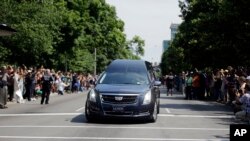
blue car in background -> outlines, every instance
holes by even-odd
[[[85,109],[85,113],[86,119],[90,122],[92,122],[103,117],[121,117],[138,118],[142,118],[146,119],[151,122],[155,122],[157,119],[157,115],[159,112],[159,102],[160,92],[159,87],[162,83],[155,78],[154,70],[152,66],[149,62],[141,60],[114,60],[101,75],[98,80],[94,88],[89,91],[86,102]]]

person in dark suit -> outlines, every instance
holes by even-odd
[[[8,75],[6,71],[6,67],[1,67],[0,72],[0,107],[1,109],[8,108],[6,105],[7,103],[7,98],[8,92],[7,81]]]
[[[44,103],[44,99],[45,100],[45,104],[49,104],[49,98],[51,90],[51,88],[53,80],[51,73],[50,75],[50,70],[48,69],[46,69],[44,74],[41,79],[42,85],[42,95],[41,104],[42,104]]]

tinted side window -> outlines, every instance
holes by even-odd
[[[146,63],[145,61],[148,72],[148,74],[150,81],[156,80],[155,79],[155,77],[153,68],[151,63],[147,62]]]

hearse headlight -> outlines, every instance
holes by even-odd
[[[89,100],[93,102],[96,102],[96,93],[94,89],[91,89],[89,93]]]
[[[151,91],[149,91],[145,94],[143,102],[143,105],[150,104],[151,102],[151,94],[152,96]]]

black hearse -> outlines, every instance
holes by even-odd
[[[153,68],[150,62],[140,60],[114,60],[101,75],[98,80],[94,88],[89,91],[86,102],[85,109],[85,115],[87,120],[91,122],[102,117],[140,117],[147,119],[152,122],[155,122],[157,118],[157,114],[159,113],[159,98],[160,94],[159,87],[161,84],[161,82],[156,80]]]

